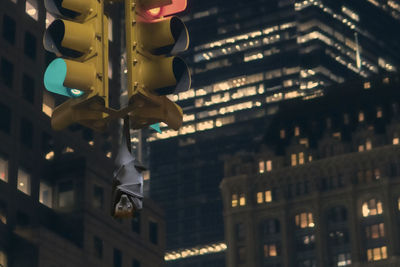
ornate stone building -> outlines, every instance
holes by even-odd
[[[223,194],[225,226],[225,236],[227,244],[227,266],[234,267],[268,267],[389,266],[400,266],[400,164],[399,77],[385,77],[373,81],[351,82],[331,88],[325,97],[308,101],[293,101],[282,104],[279,112],[267,128],[264,145],[257,151],[239,152],[226,160],[225,177],[220,186]]]

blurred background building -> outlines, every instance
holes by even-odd
[[[400,65],[399,48],[399,35],[392,32],[399,27],[398,12],[399,1],[328,1],[263,0],[239,1],[218,0],[211,2],[193,0],[188,2],[188,9],[184,19],[190,32],[191,46],[186,56],[193,75],[192,90],[172,96],[184,109],[184,123],[179,131],[164,129],[162,134],[152,132],[148,137],[150,152],[149,164],[151,172],[150,189],[151,197],[158,201],[166,211],[167,229],[167,260],[170,266],[224,266],[224,252],[225,248],[223,230],[222,203],[218,186],[224,176],[224,156],[245,149],[255,149],[262,143],[263,135],[273,115],[279,113],[279,102],[293,99],[306,100],[322,96],[326,87],[352,79],[366,79],[375,75],[397,71]]]
[[[55,19],[45,12],[44,1],[34,0],[1,0],[0,6],[0,129],[0,267],[55,267],[68,266],[147,267],[162,266],[164,261],[165,235],[164,215],[160,208],[149,199],[145,199],[143,212],[134,220],[114,220],[110,215],[112,172],[114,168],[112,159],[119,139],[118,131],[102,134],[77,126],[71,127],[69,131],[55,132],[51,130],[49,117],[57,104],[62,100],[45,91],[43,84],[44,69],[55,56],[44,51],[42,44],[44,29]],[[119,101],[120,89],[121,34],[118,19],[109,24],[110,34],[110,58],[109,75],[112,98],[111,105],[117,105]],[[117,6],[106,6],[111,18],[121,18],[123,10]]]
[[[264,146],[256,151],[237,153],[226,160],[225,177],[221,184],[224,205],[225,231],[227,243],[227,266],[233,267],[246,266],[300,267],[333,266],[400,266],[400,234],[399,230],[400,210],[400,122],[399,118],[400,96],[399,92],[400,80],[397,76],[373,81],[352,82],[330,88],[324,97],[306,102],[299,100],[294,100],[281,104],[281,113],[275,117],[266,132]]]

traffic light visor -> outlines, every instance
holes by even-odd
[[[67,65],[64,59],[59,58],[52,61],[47,68],[45,72],[44,79],[44,84],[46,89],[51,92],[73,98],[78,97],[84,94],[84,92],[76,89],[72,89],[64,86],[64,83],[66,79],[67,73]]]
[[[71,19],[77,19],[82,20],[89,15],[95,5],[94,0],[45,0],[45,6],[47,11],[52,14],[58,16]]]

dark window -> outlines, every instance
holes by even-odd
[[[68,207],[72,207],[74,204],[74,199],[73,182],[71,181],[64,181],[66,182],[61,182],[59,185],[59,196],[58,203],[60,208]]]
[[[244,241],[246,236],[246,229],[244,224],[242,223],[237,223],[235,226],[236,237],[237,241]]]
[[[136,213],[134,218],[132,220],[132,231],[138,233],[139,235],[141,228],[141,218],[140,213]]]
[[[1,200],[0,201],[0,223],[6,224],[7,222],[7,205],[5,201]]]
[[[132,262],[132,267],[141,267],[141,263],[137,260],[135,258]]]
[[[7,106],[0,104],[0,130],[6,133],[10,133],[11,123],[11,111]]]
[[[29,76],[25,74],[23,75],[22,84],[22,96],[23,98],[31,103],[34,103],[35,82],[34,79]]]
[[[93,240],[94,244],[94,253],[97,258],[102,258],[103,256],[103,242],[99,237],[95,236]]]
[[[28,32],[25,33],[24,46],[24,51],[25,55],[29,57],[34,60],[35,58],[36,60],[36,37],[30,33]]]
[[[32,148],[33,144],[33,127],[32,123],[28,120],[24,118],[21,119],[21,120],[20,139],[21,143],[30,148]]]
[[[102,186],[94,185],[93,190],[93,205],[95,208],[102,209],[104,208],[104,188],[100,187]]]
[[[19,226],[24,227],[29,225],[30,224],[30,220],[28,215],[22,212],[18,211],[17,212],[16,216],[16,220],[17,226]]]
[[[53,140],[51,135],[46,133],[43,133],[42,136],[42,149],[43,153],[47,154],[49,152],[53,150],[54,141]]]
[[[15,44],[16,23],[15,20],[10,17],[6,15],[4,15],[3,20],[3,38],[12,44]]]
[[[157,222],[154,222],[150,221],[149,224],[149,236],[150,242],[151,242],[156,245],[158,244],[158,226]]]
[[[6,86],[11,88],[13,86],[13,82],[14,68],[13,64],[9,61],[2,57],[0,69],[1,73],[0,80]]]
[[[114,267],[122,267],[122,253],[119,249],[115,249],[114,247],[114,253],[113,257]]]

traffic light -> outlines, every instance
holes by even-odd
[[[96,0],[45,0],[45,6],[48,12],[57,18],[46,30],[43,41],[45,49],[56,54],[59,58],[52,61],[45,71],[44,80],[45,87],[48,91],[71,98],[54,109],[51,121],[52,127],[57,130],[61,130],[76,122],[97,130],[101,130],[105,128],[106,111],[108,106],[108,20],[104,13],[104,1]]]
[[[164,122],[171,128],[176,130],[182,125],[182,109],[165,95],[185,91],[190,88],[190,77],[189,70],[185,62],[181,58],[174,56],[179,52],[185,51],[189,44],[189,38],[187,28],[181,19],[171,15],[184,10],[187,4],[186,0],[125,0],[126,38],[128,74],[128,87],[129,105],[131,120],[131,127],[135,129],[143,128],[159,122]]]

